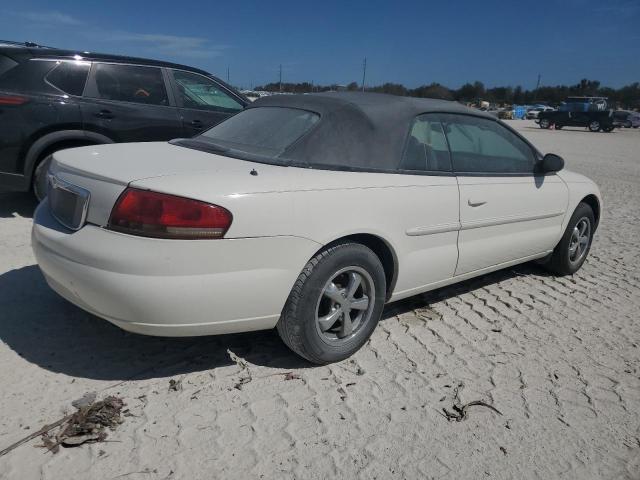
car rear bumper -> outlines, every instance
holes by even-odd
[[[274,328],[291,289],[302,268],[320,245],[310,240],[291,236],[214,240],[166,240],[136,237],[106,230],[90,224],[75,232],[68,231],[52,217],[46,200],[36,210],[32,235],[32,246],[39,265],[50,287],[75,305],[126,330],[143,334],[163,336],[186,336],[220,334]]]

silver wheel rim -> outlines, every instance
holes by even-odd
[[[545,128],[549,126],[549,121],[545,119],[544,119],[540,121],[541,126],[544,128]]]
[[[577,263],[583,259],[588,249],[590,241],[591,225],[589,219],[586,217],[582,217],[576,224],[573,230],[570,238],[568,250],[569,250],[569,261],[574,264]]]
[[[343,343],[354,337],[368,322],[371,317],[375,302],[375,291],[373,279],[367,271],[360,267],[352,266],[341,269],[332,275],[330,279],[325,284],[317,301],[315,319],[317,330],[323,340],[330,343]]]
[[[590,128],[593,130],[599,130],[600,127],[599,122],[595,121],[590,123]]]

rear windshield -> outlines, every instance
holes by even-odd
[[[0,55],[0,77],[17,65],[18,65],[18,63],[10,58],[6,56],[2,55]]]
[[[188,141],[181,141],[182,145],[205,149],[208,144],[211,151],[224,154],[226,152],[231,156],[270,163],[281,164],[289,163],[284,157],[286,150],[313,127],[321,117],[316,113],[300,109],[277,107],[259,107],[245,110],[224,121],[194,139],[192,144]]]

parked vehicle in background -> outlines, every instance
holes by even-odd
[[[293,351],[313,362],[322,364],[345,359],[365,344],[379,322],[384,304],[524,262],[537,259],[558,275],[574,274],[585,261],[600,217],[601,199],[597,186],[584,176],[563,170],[563,159],[553,154],[543,155],[523,137],[496,118],[450,101],[348,92],[301,95],[276,95],[257,100],[250,107],[195,138],[154,143],[91,146],[54,153],[50,172],[51,192],[35,213],[32,240],[35,255],[49,285],[70,302],[131,332],[168,336],[206,335],[274,328]]]
[[[622,110],[618,110],[613,112],[613,122],[616,127],[623,128],[638,128],[640,125],[640,112],[635,112]]]
[[[85,145],[124,142],[160,141],[180,137],[191,137],[242,110],[248,103],[247,99],[224,82],[204,71],[187,66],[145,59],[39,47],[34,44],[0,43],[0,117],[2,124],[0,131],[0,191],[25,191],[32,189],[38,198],[45,196],[45,177],[50,155],[57,150]]]
[[[605,132],[610,132],[615,128],[613,116],[613,112],[608,109],[608,102],[606,97],[568,97],[566,101],[561,104],[557,111],[543,111],[539,112],[537,122],[541,128],[547,129],[554,125],[557,130],[567,126],[587,127],[591,132],[597,132],[601,130]]]
[[[553,111],[555,110],[551,107],[543,106],[539,106],[528,109],[526,113],[526,119],[533,120],[537,119],[539,115],[540,112]]]

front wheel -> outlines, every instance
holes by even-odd
[[[595,218],[592,208],[587,204],[581,202],[577,207],[572,216],[562,237],[545,266],[555,273],[561,275],[569,275],[574,273],[580,269],[586,258],[590,249],[595,229]]]
[[[592,120],[588,125],[589,130],[592,132],[597,132],[600,130],[601,126],[600,127],[600,122],[596,120]]]
[[[346,242],[325,248],[309,261],[299,276],[289,296],[277,325],[277,331],[286,345],[300,356],[316,364],[325,364],[346,359],[362,347],[374,330],[381,316],[386,296],[386,282],[384,269],[377,255],[366,246],[356,243]]]
[[[543,118],[545,119],[540,119],[539,124],[540,128],[545,129],[549,129],[550,127],[550,123],[549,119]]]
[[[609,133],[613,131],[615,127],[612,125],[604,127],[603,126],[602,130],[607,133]]]

